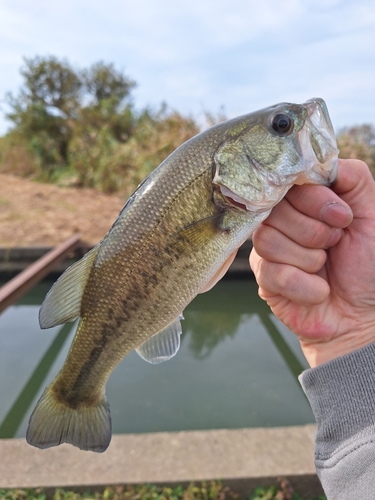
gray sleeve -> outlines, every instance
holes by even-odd
[[[375,343],[312,369],[307,370],[300,375],[299,379],[308,398],[318,425],[315,448],[315,462],[318,475],[329,500],[360,500],[375,499]]]

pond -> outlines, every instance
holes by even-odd
[[[197,297],[184,312],[183,331],[180,350],[172,360],[158,365],[149,365],[133,351],[120,363],[111,376],[107,385],[107,395],[110,405],[114,433],[134,433],[187,430],[298,425],[314,422],[313,414],[296,378],[307,365],[295,336],[271,315],[266,304],[258,297],[256,283],[252,280],[224,279],[208,292]],[[28,419],[43,390],[61,368],[74,334],[75,323],[40,331],[38,323],[38,308],[52,283],[44,282],[35,288],[14,306],[7,309],[0,317],[0,438],[25,437]]]

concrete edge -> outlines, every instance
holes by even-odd
[[[301,495],[316,496],[323,493],[313,463],[315,425],[289,427],[198,431],[189,431],[142,434],[114,435],[109,449],[103,454],[82,451],[69,445],[62,445],[56,448],[41,450],[31,447],[22,439],[0,440],[0,488],[29,488],[44,487],[49,489],[59,487],[96,490],[112,485],[148,483],[166,485],[215,480],[220,480],[243,498],[254,488],[275,483],[278,477],[287,477]]]

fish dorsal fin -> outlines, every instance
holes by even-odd
[[[51,288],[43,302],[39,312],[39,322],[42,329],[50,328],[68,322],[73,321],[80,316],[80,312],[82,296],[93,264],[98,254],[99,246],[96,246],[90,251],[80,260],[67,269]]]
[[[156,364],[166,361],[173,357],[177,352],[180,346],[180,336],[182,332],[181,323],[183,316],[179,315],[176,319],[165,328],[140,345],[136,350],[140,357],[149,363]]]

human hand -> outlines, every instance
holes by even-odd
[[[259,286],[259,294],[269,305],[276,316],[299,337],[305,356],[311,367],[315,366],[362,347],[375,341],[375,183],[366,165],[358,160],[339,160],[338,179],[332,188],[321,186],[294,186],[253,234],[253,249],[250,256],[250,263]]]

